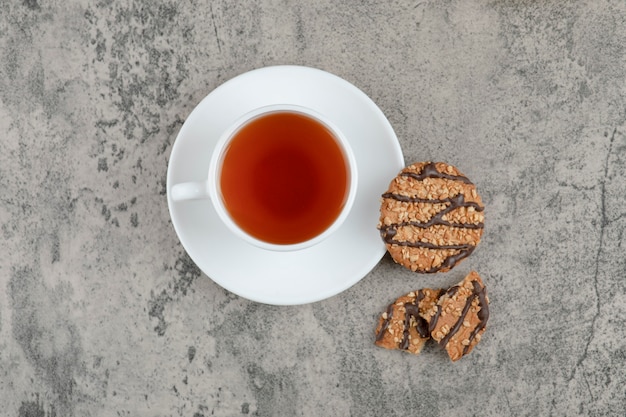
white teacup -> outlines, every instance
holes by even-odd
[[[337,231],[350,213],[357,191],[357,166],[351,147],[343,134],[327,117],[309,108],[286,103],[258,108],[244,115],[223,132],[214,149],[209,164],[208,179],[174,184],[171,189],[171,199],[176,202],[200,199],[209,199],[222,222],[236,235],[255,246],[271,251],[293,251],[308,248],[322,241]]]

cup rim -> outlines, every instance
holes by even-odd
[[[221,135],[213,151],[210,162],[207,180],[209,197],[219,217],[229,230],[240,238],[249,243],[265,250],[283,252],[302,250],[316,245],[330,236],[338,230],[350,213],[355,200],[358,183],[358,176],[356,160],[348,140],[338,127],[327,117],[308,107],[291,104],[274,104],[260,107],[246,113],[233,122]],[[265,115],[279,112],[289,112],[298,113],[313,119],[325,126],[331,133],[342,150],[348,171],[348,190],[342,210],[332,223],[321,233],[311,238],[301,242],[290,244],[284,244],[270,243],[259,239],[245,232],[232,218],[225,207],[219,187],[218,174],[227,145],[233,136],[244,126],[255,119]]]

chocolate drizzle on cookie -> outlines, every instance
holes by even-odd
[[[393,314],[393,303],[388,306],[388,307],[386,311],[386,316],[383,321],[382,325],[378,334],[376,340],[379,341],[384,337],[385,333],[385,332],[388,328],[392,318]]]
[[[416,298],[413,303],[409,303],[405,304],[405,314],[403,334],[403,338],[400,344],[400,349],[407,350],[410,344],[409,334],[409,330],[411,326],[411,317],[416,321],[416,329],[421,338],[426,338],[430,337],[430,333],[428,331],[428,325],[425,319],[419,315],[419,304],[425,297],[423,290],[419,290],[416,295]]]
[[[440,211],[427,222],[403,222],[380,228],[392,228],[397,229],[398,227],[411,226],[422,228],[427,228],[436,225],[442,225],[451,227],[455,227],[471,229],[480,229],[484,228],[483,222],[477,223],[452,223],[442,218],[452,211],[462,207],[473,207],[475,211],[481,212],[485,208],[474,202],[465,202],[465,198],[463,194],[459,194],[453,197],[444,199],[434,200],[414,198],[392,193],[386,193],[381,196],[384,198],[390,198],[398,201],[415,203],[419,202],[433,204],[449,204],[445,209]]]
[[[431,332],[434,330],[438,320],[441,314],[441,305],[436,305],[435,315],[432,317],[430,322],[428,325],[428,331]],[[445,291],[444,295],[446,295],[450,297],[452,297],[457,293],[460,288],[460,286],[456,285],[452,287]]]
[[[451,180],[455,181],[459,181],[468,184],[473,184],[468,178],[462,175],[453,175],[441,172],[437,168],[435,163],[431,162],[423,167],[421,172],[418,174],[411,172],[403,172],[399,174],[402,176],[410,177],[416,180],[421,181],[427,178],[438,178]]]
[[[435,308],[435,315],[432,317],[428,327],[429,332],[432,333],[434,330],[437,322],[441,314],[442,309],[440,305],[436,305]]]
[[[477,294],[479,300],[479,304],[480,309],[477,314],[478,319],[480,320],[476,327],[470,335],[469,340],[470,343],[464,347],[463,354],[464,355],[468,352],[471,342],[475,339],[476,335],[482,331],[485,327],[489,316],[489,308],[486,296],[486,290],[483,286],[482,288],[477,281],[472,281],[474,289],[474,294]]]

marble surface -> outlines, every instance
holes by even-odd
[[[0,415],[14,417],[109,416],[463,416],[586,416],[623,415],[626,405],[626,268],[624,236],[626,217],[626,4],[621,1],[328,1],[263,0],[253,2],[174,0],[6,0],[0,8],[0,189]],[[331,299],[303,306],[279,307],[252,303],[220,288],[200,272],[181,247],[170,221],[165,194],[167,163],[176,135],[192,108],[215,87],[244,71],[275,64],[311,65],[345,78],[368,94],[387,115],[401,142],[406,162],[441,159],[457,166],[476,183],[486,202],[486,228],[482,243],[471,257],[447,274],[422,276],[402,269],[387,256],[358,284]],[[373,346],[376,317],[398,295],[420,287],[452,285],[473,268],[483,274],[491,296],[491,320],[482,341],[470,355],[453,364],[434,346],[418,357]]]

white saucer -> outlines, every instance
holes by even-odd
[[[296,66],[277,66],[258,69],[233,78],[210,93],[191,113],[182,127],[174,144],[170,158],[167,179],[168,204],[173,224],[183,246],[191,258],[206,275],[225,289],[253,301],[277,305],[293,305],[318,301],[340,293],[355,284],[371,271],[385,253],[385,247],[376,228],[379,215],[380,197],[404,164],[401,147],[390,124],[380,109],[360,90],[345,80],[321,70]],[[252,246],[232,234],[220,221],[209,200],[173,202],[170,196],[171,185],[182,182],[205,180],[213,147],[224,130],[241,115],[256,108],[273,104],[292,104],[306,106],[329,117],[348,138],[357,162],[359,183],[353,210],[339,231],[314,247],[295,252],[271,252]]]

